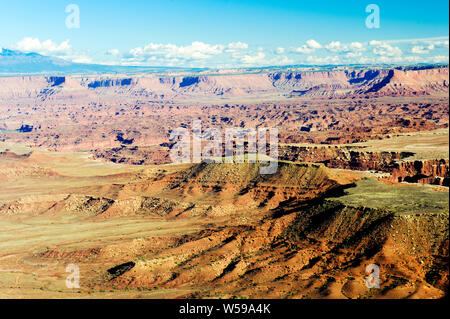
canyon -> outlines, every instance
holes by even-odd
[[[153,74],[99,74],[0,77],[0,296],[18,298],[360,298],[444,298],[448,293],[449,127],[448,66],[385,67],[380,65],[310,69],[294,68],[218,72],[203,70],[190,74],[185,71]],[[258,174],[263,163],[172,163],[169,154],[175,143],[169,139],[171,130],[178,128],[190,129],[194,120],[200,120],[203,128],[228,129],[278,128],[278,169],[273,175]],[[65,286],[67,264],[77,264],[81,273],[80,288],[70,289]],[[380,267],[380,289],[370,289],[365,285],[366,267],[374,264]]]

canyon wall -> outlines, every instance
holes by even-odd
[[[424,95],[441,92],[448,92],[448,84],[449,78],[448,67],[417,70],[406,70],[396,69],[353,71],[348,70],[324,72],[287,72],[250,74],[160,77],[152,75],[118,76],[89,76],[45,77],[41,76],[27,77],[0,78],[0,96],[6,94],[6,97],[29,97],[39,95],[50,89],[59,94],[75,93],[73,91],[81,91],[88,95],[90,91],[117,93],[161,99],[171,98],[194,95],[219,96],[245,96],[257,94],[287,94],[287,96],[313,96],[346,97],[357,95],[380,96],[391,95],[403,95],[407,96]]]
[[[449,159],[411,160],[407,158],[415,154],[407,152],[377,152],[358,150],[354,147],[340,147],[331,145],[329,146],[302,147],[298,146],[281,146],[280,151],[280,159],[297,162],[317,162],[322,163],[331,168],[384,172],[390,174],[384,178],[394,182],[402,182],[432,184],[436,185],[449,186]]]

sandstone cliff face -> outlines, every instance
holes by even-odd
[[[198,94],[225,96],[243,96],[251,94],[278,93],[287,93],[297,95],[322,96],[344,96],[366,94],[379,95],[424,95],[437,92],[448,92],[448,67],[428,70],[369,70],[356,72],[344,71],[320,72],[288,72],[264,74],[247,74],[212,76],[197,76],[158,78],[152,79],[146,76],[134,79],[108,80],[103,79],[107,84],[115,81],[121,85],[133,85],[147,93],[153,96],[163,92],[167,96]],[[95,81],[88,84],[88,87],[93,88],[97,86]]]
[[[324,163],[327,167],[334,168],[361,170],[368,170],[389,171],[395,161],[412,154],[408,153],[388,152],[370,152],[362,150],[360,151],[356,150],[356,148],[335,146],[328,146],[305,147],[289,146],[281,146],[281,158],[284,160],[304,162],[317,162]]]
[[[429,184],[433,184],[449,186],[449,159],[441,159],[439,160],[415,161],[396,163],[395,162],[390,180],[394,181],[403,182],[401,181]]]
[[[448,84],[449,78],[448,67],[422,70],[401,70],[397,69],[381,70],[313,72],[290,72],[204,76],[187,76],[159,77],[152,75],[142,75],[130,77],[119,76],[57,77],[27,77],[5,78],[0,79],[0,95],[5,94],[9,97],[30,97],[38,95],[42,90],[55,89],[58,94],[65,92],[62,88],[76,89],[86,94],[90,91],[97,90],[112,93],[127,93],[133,96],[143,96],[162,99],[193,95],[218,96],[247,96],[253,94],[274,94],[278,93],[296,96],[314,96],[345,97],[361,95],[377,96],[396,95],[404,95],[408,96],[423,95],[448,91]]]
[[[33,77],[29,76],[27,77],[16,77],[14,78],[0,77],[0,97],[4,99],[33,97],[37,96],[42,89],[48,87],[49,83],[45,77]]]
[[[394,94],[399,95],[416,95],[429,94],[429,92],[444,92],[448,91],[448,87],[449,75],[448,68],[444,68],[440,69],[414,70],[405,71],[393,70],[392,78],[380,89],[380,93],[390,95]]]
[[[307,162],[320,162],[331,168],[348,169],[366,171],[379,171],[391,174],[387,179],[393,182],[402,182],[432,184],[436,185],[449,186],[449,159],[439,159],[408,161],[407,157],[412,156],[414,153],[402,152],[369,152],[363,150],[359,151],[351,147],[341,147],[329,145],[331,146],[311,147],[282,146],[280,152],[281,159],[290,161]]]

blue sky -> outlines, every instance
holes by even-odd
[[[406,64],[424,62],[448,62],[448,48],[449,6],[448,1],[402,1],[351,0],[341,1],[261,0],[257,1],[235,0],[139,0],[97,0],[93,1],[77,0],[64,1],[58,0],[24,0],[6,1],[0,0],[0,47],[29,51],[61,57],[72,61],[116,64],[225,67],[295,64],[393,63]],[[366,27],[366,6],[373,3],[379,7],[380,28],[370,28]],[[64,11],[69,4],[76,4],[80,11],[80,28],[67,28],[65,21],[69,14]]]

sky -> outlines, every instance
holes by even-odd
[[[441,0],[422,1],[410,0],[347,0],[343,1],[331,0],[257,0],[121,0],[62,0],[0,0],[0,47],[58,57],[75,62],[126,65],[199,67],[214,67],[221,68],[305,64],[350,64],[383,63],[404,64],[427,63],[448,63],[449,29],[449,2]]]

